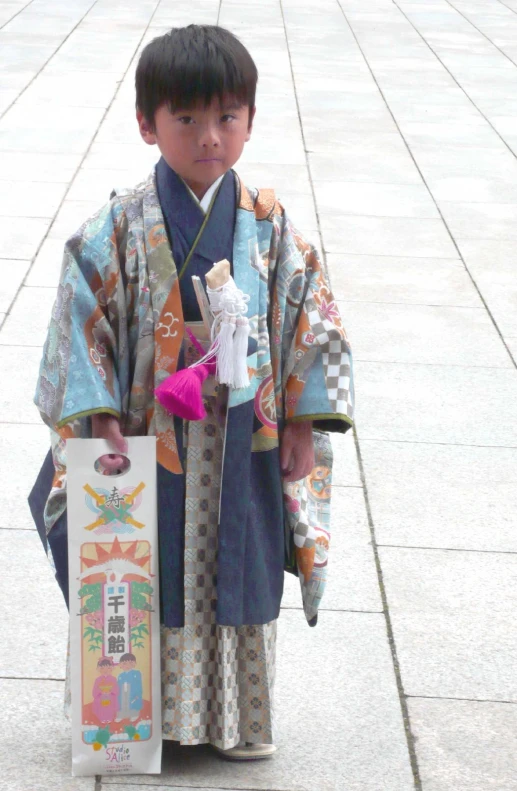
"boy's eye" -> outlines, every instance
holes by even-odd
[[[178,119],[180,123],[181,123],[184,125],[188,125],[192,123],[193,123],[193,121],[192,117],[188,116],[183,116]]]
[[[221,121],[224,123],[226,123],[230,121],[235,119],[235,116],[231,114],[226,114],[222,116]]]

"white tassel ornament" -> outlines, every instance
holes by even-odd
[[[214,264],[212,270],[206,275],[207,289],[211,312],[214,317],[211,333],[213,343],[211,353],[216,355],[217,367],[217,377],[220,383],[235,389],[245,388],[250,384],[247,364],[248,342],[250,327],[247,316],[249,297],[238,288],[230,274],[230,265],[227,259]]]

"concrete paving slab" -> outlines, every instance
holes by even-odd
[[[515,471],[517,467],[517,449],[402,442],[379,442],[364,440],[360,444],[368,491],[368,495],[378,544],[501,552],[517,552],[517,493],[515,487]]]
[[[21,347],[25,346],[42,348],[45,341],[52,308],[55,300],[55,294],[53,289],[28,287],[24,286],[19,293],[7,319],[0,332],[0,344],[6,346]]]
[[[0,217],[19,217],[22,211],[25,216],[33,218],[53,218],[65,194],[67,187],[66,183],[33,183],[32,181],[8,180],[0,179]]]
[[[47,232],[51,222],[50,218],[14,217],[0,217],[0,238],[2,242],[2,255],[7,259],[14,259],[25,260],[32,259]]]
[[[502,179],[496,177],[492,178],[482,178],[465,176],[437,178],[431,176],[426,179],[431,191],[438,204],[445,200],[463,202],[469,201],[482,203],[491,202],[498,202],[517,203],[517,184],[507,182],[506,177]]]
[[[97,202],[99,208],[109,201],[113,189],[134,187],[150,174],[152,168],[146,168],[140,160],[134,163],[128,161],[124,170],[108,169],[95,169],[83,167],[78,172],[67,195],[67,200],[76,201]]]
[[[18,100],[18,106],[31,106],[43,104],[58,105],[65,107],[96,107],[107,108],[110,104],[118,85],[118,75],[104,73],[99,77],[87,72],[74,71],[62,74],[41,73]]]
[[[333,486],[332,498],[331,545],[329,564],[329,578],[320,609],[319,622],[327,617],[325,610],[383,611],[371,540],[371,536],[362,489]],[[302,603],[299,579],[290,574],[286,574],[282,608],[287,609],[295,608],[301,609]]]
[[[81,154],[47,154],[43,157],[40,153],[22,152],[0,152],[0,172],[5,180],[29,181],[33,183],[44,182],[48,183],[59,182],[68,183],[72,178],[81,160]]]
[[[418,744],[419,771],[425,791],[448,791],[453,788],[457,791],[512,791],[517,773],[516,755],[517,751],[517,706],[505,703],[446,700],[426,700],[410,697],[408,704],[412,728]]]
[[[53,9],[48,9],[48,13],[44,13],[39,9],[29,8],[24,9],[23,14],[20,14],[9,21],[3,29],[4,32],[14,34],[22,34],[28,37],[33,36],[38,38],[44,35],[60,35],[62,39],[69,35],[79,20],[81,16],[69,17],[62,17],[55,14]]]
[[[103,201],[79,201],[65,200],[55,218],[48,234],[48,239],[67,239],[80,228],[83,223],[101,209],[103,205],[109,201],[109,196]]]
[[[420,257],[453,258],[458,254],[444,225],[441,220],[392,217],[378,217],[350,216],[337,218],[332,215],[325,215],[320,218],[325,250],[330,253],[338,253]]]
[[[0,529],[22,529],[31,530],[35,528],[27,501],[28,494],[35,482],[39,471],[50,446],[50,435],[49,430],[41,421],[40,425],[20,425],[4,423],[0,424],[0,475],[2,480],[9,480],[9,486],[4,489],[2,500],[2,509],[0,515]]]
[[[3,3],[0,9],[0,25],[7,25],[14,15],[20,12],[25,4],[22,0],[18,2],[8,2],[8,0]]]
[[[261,163],[241,163],[236,164],[236,171],[249,187],[253,186],[260,188],[269,188],[274,185],[275,193],[279,195],[286,191],[294,191],[299,195],[312,195],[312,189],[305,165],[288,165]]]
[[[463,239],[458,238],[457,243],[466,264],[483,296],[503,335],[513,336],[517,334],[517,291],[514,266],[515,258],[515,247],[512,241],[503,239],[493,240]]]
[[[2,90],[10,90],[15,89],[19,91],[23,90],[36,76],[39,70],[27,68],[15,71],[2,72]]]
[[[41,348],[27,347],[23,350],[24,365],[20,365],[20,347],[0,346],[0,360],[2,375],[0,382],[0,413],[4,422],[15,424],[19,423],[40,424],[40,418],[37,410],[32,401],[34,395],[41,356]]]
[[[513,368],[513,364],[484,307],[474,308],[462,308],[446,306],[402,305],[371,303],[344,302],[339,304],[340,313],[347,318],[347,326],[354,340],[354,355],[357,360],[387,362],[470,366],[485,368],[489,359],[491,368]],[[382,344],[378,344],[381,336]]]
[[[121,105],[122,99],[113,103],[95,138],[95,143],[117,143],[134,146],[141,146],[145,145],[142,140],[139,132],[137,123],[132,112],[129,114],[128,110],[122,109]]]
[[[360,146],[353,149],[349,145],[339,149],[334,153],[315,153],[309,149],[309,163],[312,176],[314,180],[320,182],[327,181],[334,182],[337,175],[355,182],[368,182],[393,184],[422,185],[422,179],[409,153],[405,150],[387,153],[382,149],[366,151]]]
[[[63,791],[95,791],[95,778],[71,778],[70,730],[62,715],[64,687],[62,682],[42,680],[24,680],[0,679],[0,720],[2,732],[1,759],[3,776],[1,785],[5,791],[47,791],[55,787]],[[48,749],[49,733],[52,733],[52,750]]]
[[[123,37],[108,32],[75,30],[63,44],[45,71],[49,74],[75,72],[90,72],[111,73],[122,76],[128,67],[140,40],[140,30],[126,30]]]
[[[305,164],[305,154],[302,143],[301,137],[294,140],[285,139],[280,142],[278,140],[270,139],[260,140],[257,138],[252,137],[245,147],[242,157],[242,162],[247,163],[255,163],[266,162],[272,164],[276,164],[301,165]]]
[[[443,145],[449,148],[454,145],[463,151],[467,147],[494,149],[502,152],[506,150],[499,137],[485,120],[479,114],[476,124],[453,121],[444,121],[431,123],[419,122],[407,122],[402,125],[402,131],[408,143],[412,148],[429,147],[439,148]],[[491,153],[485,150],[484,155],[490,157]],[[416,76],[418,80],[418,72]]]
[[[517,240],[517,204],[496,203],[448,202],[441,201],[440,208],[448,226],[455,238],[471,238],[491,240]]]
[[[30,260],[0,259],[0,272],[1,276],[0,283],[0,311],[5,314],[8,310],[17,292],[21,285],[30,265]]]
[[[439,217],[439,213],[433,200],[424,184],[418,185],[397,185],[373,183],[314,181],[314,188],[319,212],[332,216],[352,215],[391,217],[435,218]]]
[[[516,554],[432,550],[379,547],[385,587],[405,693],[409,695],[517,702],[517,680],[513,671],[516,658],[517,632],[513,616],[516,604],[515,580],[517,572],[517,558]]]
[[[513,176],[517,174],[517,165],[514,158],[507,148],[501,149],[485,149],[478,147],[457,147],[438,143],[430,145],[410,145],[413,154],[419,167],[423,173],[434,195],[433,186],[445,179],[476,179],[490,181],[501,181],[511,186],[513,182]],[[465,197],[465,201],[469,201],[469,197]],[[471,202],[478,199],[472,197]],[[504,199],[499,202],[509,202]],[[450,200],[455,199],[451,196]]]
[[[141,785],[129,784],[123,783],[125,784],[117,784],[117,791],[141,791],[142,787]],[[206,785],[202,788],[196,786],[195,788],[191,786],[181,786],[182,791],[221,791],[213,786],[209,788]],[[153,786],[153,791],[168,791],[175,786]],[[237,789],[225,789],[225,791],[240,791]],[[103,788],[101,783],[101,788],[99,791]]]
[[[312,194],[308,195],[300,194],[299,193],[289,190],[275,190],[277,197],[285,208],[289,216],[297,229],[318,228],[318,223],[314,201]]]
[[[141,139],[135,144],[121,144],[112,142],[100,143],[96,139],[89,150],[83,165],[84,169],[107,170],[125,170],[129,165],[134,166],[137,162],[141,165],[142,179],[148,174],[161,156],[156,146],[145,145]]]
[[[353,486],[358,487],[362,486],[355,445],[352,430],[349,430],[346,435],[335,433],[330,435],[334,457],[333,478],[333,484],[336,486]]]
[[[66,108],[56,108],[54,112],[47,114],[41,114],[38,118],[38,134],[34,135],[34,111],[30,107],[14,105],[0,121],[0,150],[6,152],[37,152],[41,154],[64,154],[85,153],[100,123],[104,110],[96,107],[84,108],[75,108],[71,114]]]
[[[63,597],[58,587],[36,530],[0,529],[0,546],[4,556],[14,558],[15,562],[5,564],[1,585],[4,600],[16,591],[17,608],[3,608],[3,631],[0,649],[0,677],[21,678],[45,678],[64,679],[68,631],[68,616]],[[27,633],[37,634],[37,651],[26,650]],[[42,621],[41,603],[44,607],[45,622],[43,626]]]
[[[56,290],[58,285],[60,272],[62,265],[64,247],[66,240],[61,239],[48,238],[44,240],[27,277],[25,284],[30,287],[44,287]]]
[[[366,439],[517,447],[517,375],[515,371],[503,369],[491,369],[488,373],[476,368],[429,365],[410,365],[357,362],[355,368],[356,387],[362,394],[357,406],[356,424],[360,442]]]
[[[0,46],[2,50],[2,59],[0,67],[0,73],[12,70],[27,69],[39,71],[56,50],[59,45],[59,36],[54,35],[50,37],[44,36],[35,36],[25,37],[16,33],[11,33],[0,30]]]
[[[414,787],[408,759],[406,743],[382,614],[328,612],[315,629],[299,628],[303,615],[297,611],[283,612],[279,624],[278,666],[275,696],[278,726],[278,754],[268,762],[249,763],[245,766],[220,760],[209,747],[178,747],[172,744],[166,744],[161,777],[146,777],[146,783],[154,787],[216,786],[214,788],[257,789],[281,791],[314,791],[315,776],[320,791],[379,791],[410,791]],[[302,691],[312,688],[315,683],[317,687],[317,705],[313,705]],[[102,783],[108,787],[127,784],[125,778],[103,778]],[[307,744],[311,744],[311,761],[302,760]],[[296,657],[304,657],[296,665],[295,673],[292,660]]]
[[[449,104],[436,102],[431,104],[426,101],[424,96],[415,94],[411,97],[406,97],[400,93],[395,96],[391,96],[388,101],[389,108],[399,124],[405,120],[409,122],[416,121],[440,121],[444,118],[449,118],[456,121],[478,123],[479,119],[479,111],[477,107],[467,100],[463,102],[459,99],[458,103]]]
[[[480,307],[482,304],[461,259],[427,259],[423,258],[334,254],[329,254],[327,258],[334,296],[341,301],[393,303],[431,305],[453,305],[459,307]]]
[[[15,89],[8,90],[0,90],[0,114],[4,112],[16,99],[19,93],[19,91]]]

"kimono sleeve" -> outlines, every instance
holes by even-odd
[[[301,237],[284,214],[282,221],[278,252],[277,303],[282,314],[282,385],[285,422],[313,421],[314,428],[325,431],[346,432],[353,424],[354,394],[351,348],[330,286],[328,275],[315,248]],[[280,294],[279,283],[283,286]]]
[[[125,299],[121,273],[124,257],[125,241],[127,237],[125,215],[116,211],[113,201],[86,223],[65,245],[63,264],[57,296],[53,309],[41,363],[35,401],[43,420],[64,437],[76,434],[70,424],[81,425],[81,419],[103,412],[119,417],[122,411],[119,380],[121,347],[127,347]]]

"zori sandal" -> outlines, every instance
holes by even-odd
[[[214,746],[214,749],[223,757],[229,760],[236,761],[258,760],[271,757],[276,752],[277,748],[272,744],[255,744],[246,742],[229,749],[224,749]]]

